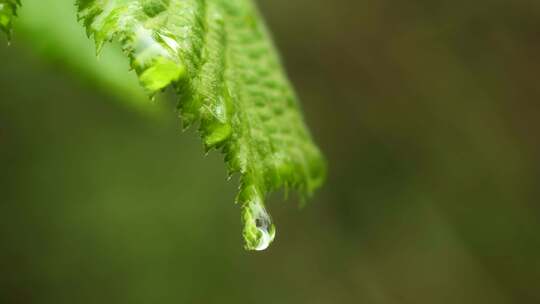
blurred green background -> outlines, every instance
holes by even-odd
[[[46,13],[28,0],[15,24],[15,38],[10,47],[0,42],[0,303],[312,303],[540,303],[540,105],[540,54],[540,2],[535,0],[505,1],[284,0],[258,1],[302,101],[307,121],[329,161],[329,180],[304,209],[299,211],[295,197],[285,202],[278,193],[268,204],[278,229],[275,243],[265,252],[246,252],[242,248],[239,208],[233,204],[236,182],[227,180],[220,153],[205,154],[195,131],[182,132],[174,110],[175,100],[168,93],[152,104],[128,82],[134,77],[113,50],[96,62],[91,45],[69,9],[57,7],[36,25],[36,14]],[[50,0],[58,5],[67,0]]]

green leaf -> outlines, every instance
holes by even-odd
[[[79,17],[86,27],[88,34],[94,37],[99,52],[106,41],[116,40],[120,42],[142,84],[149,94],[154,94],[172,84],[180,96],[179,108],[183,122],[187,127],[199,121],[199,128],[206,151],[216,147],[224,153],[229,174],[240,173],[240,187],[236,201],[241,204],[246,250],[263,250],[274,240],[275,228],[264,206],[264,202],[270,192],[281,188],[298,190],[302,197],[309,195],[322,184],[325,173],[325,164],[321,153],[313,143],[300,111],[297,99],[282,69],[281,64],[262,19],[251,0],[78,0]]]
[[[17,14],[17,9],[21,4],[19,0],[0,0],[0,29],[7,34],[9,39],[11,35],[13,19]]]

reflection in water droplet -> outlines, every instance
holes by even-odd
[[[249,208],[254,222],[253,223],[257,231],[257,239],[256,246],[252,249],[259,251],[265,250],[270,244],[274,240],[275,234],[275,227],[270,216],[266,210],[262,202],[258,200],[256,200],[249,203]]]
[[[148,29],[143,26],[139,25],[135,30],[134,46],[135,56],[140,62],[143,66],[147,60],[156,57],[160,56],[165,58],[169,58],[169,52],[159,43],[154,39],[152,31]]]
[[[172,38],[169,36],[164,32],[160,33],[158,33],[159,36],[164,43],[176,54],[177,54],[180,47],[179,46],[179,45],[174,38]]]

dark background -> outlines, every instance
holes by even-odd
[[[24,29],[24,12],[19,23],[21,31],[10,47],[0,42],[0,303],[361,303],[540,303],[540,143],[539,138],[540,1],[317,0],[259,1],[302,103],[311,132],[329,160],[328,182],[302,211],[293,197],[284,203],[281,195],[272,196],[269,207],[277,226],[277,239],[265,253],[243,251],[239,208],[233,204],[237,181],[227,182],[221,155],[215,151],[206,157],[195,131],[182,132],[172,102],[165,97],[155,105],[148,101],[148,111],[127,106],[120,95],[80,74],[76,67],[40,52]]]

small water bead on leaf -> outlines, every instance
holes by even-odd
[[[275,227],[270,216],[261,200],[256,199],[246,203],[243,207],[244,229],[244,237],[246,242],[245,249],[260,251],[265,250],[271,244],[275,237]]]
[[[172,83],[177,81],[185,75],[185,68],[178,58],[178,44],[170,37],[164,33],[157,32],[147,29],[143,26],[138,26],[135,31],[135,35],[132,42],[133,46],[134,58],[133,63],[138,72],[140,81],[144,88],[152,94],[163,89]]]
[[[180,46],[176,40],[175,41],[174,35],[165,31],[159,31],[157,35],[158,39],[164,43],[173,53],[177,55],[180,48]]]
[[[182,77],[185,73],[184,67],[172,61],[165,58],[160,57],[148,68],[140,74],[139,79],[142,86],[149,92],[153,93],[163,89],[169,85],[171,81],[175,81]]]

